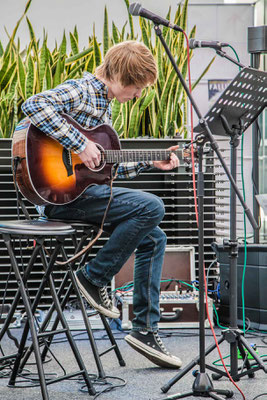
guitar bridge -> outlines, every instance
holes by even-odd
[[[73,175],[73,167],[72,160],[71,151],[67,150],[68,149],[63,148],[62,155],[62,159],[67,172],[67,176],[69,177],[69,176]]]

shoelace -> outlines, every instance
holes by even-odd
[[[102,287],[101,289],[100,287],[100,295],[103,301],[104,305],[106,305],[109,309],[111,306],[111,301],[108,295],[106,287]]]
[[[158,334],[159,333],[154,333],[154,336],[158,344],[162,350],[162,351],[168,355],[170,355],[170,354],[167,350]]]

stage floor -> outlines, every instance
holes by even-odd
[[[97,397],[97,399],[120,400],[153,400],[164,399],[169,396],[190,391],[195,379],[191,369],[187,374],[171,387],[167,394],[161,393],[161,387],[167,383],[177,374],[176,370],[162,369],[156,366],[133,350],[123,339],[126,333],[115,330],[114,334],[117,340],[127,367],[120,367],[113,351],[105,355],[101,358],[107,381],[115,384],[122,384],[117,380],[108,377],[117,377],[126,381],[126,385],[112,390]],[[160,333],[168,350],[181,358],[185,367],[193,359],[197,357],[199,344],[198,329],[175,329],[173,330],[161,330]],[[51,400],[74,400],[90,398],[95,398],[87,393],[80,392],[84,382],[74,380],[66,380],[48,386],[49,395]],[[0,369],[0,400],[38,400],[42,399],[39,387],[25,388],[7,388],[8,379],[2,376],[9,371]],[[267,400],[267,374],[262,371],[257,371],[254,378],[244,377],[237,383],[244,393],[247,400],[251,400],[256,396],[265,392],[265,394],[258,399]],[[62,364],[67,373],[78,370],[77,365],[68,344],[57,336],[57,341],[52,347],[52,351]],[[88,370],[89,374],[97,374],[97,368],[87,339],[84,333],[80,331],[72,331]],[[234,390],[233,400],[243,399],[241,395],[231,382],[223,378],[213,383],[215,388]],[[255,343],[258,347],[259,355],[267,354],[266,346],[262,341],[263,334],[258,333],[256,337],[250,334],[246,337],[249,343]],[[93,330],[100,353],[110,344],[105,337],[105,332]],[[46,373],[53,373],[62,374],[62,370],[52,358],[45,366]],[[5,354],[10,354],[10,351],[14,352],[14,344],[6,335],[1,343]],[[210,365],[219,358],[216,348],[205,360]],[[206,328],[206,348],[214,342],[210,330]],[[229,354],[229,345],[225,341],[220,347],[224,358]],[[18,328],[11,331],[14,336],[19,336],[22,329]],[[109,385],[94,384],[97,390],[102,390]],[[18,385],[28,385],[27,381],[18,379]],[[34,365],[29,365],[27,369],[36,372]],[[221,330],[216,328],[216,332],[219,337]],[[224,360],[229,365],[229,357]],[[187,397],[191,399],[199,397]],[[211,372],[207,371],[210,377]]]

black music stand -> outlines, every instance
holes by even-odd
[[[205,116],[204,123],[200,120],[199,125],[193,130],[203,136],[203,142],[207,141],[205,120],[209,128],[216,134],[230,137],[231,153],[231,176],[236,182],[236,172],[237,150],[240,136],[260,114],[267,105],[267,73],[250,68],[245,66],[237,75]],[[225,340],[230,344],[230,355],[231,359],[230,374],[234,381],[245,375],[253,377],[255,371],[262,369],[267,373],[267,368],[257,354],[246,341],[242,333],[237,326],[237,267],[238,245],[236,238],[236,195],[241,196],[232,184],[230,198],[230,240],[224,242],[226,248],[228,248],[230,261],[230,328],[222,332],[222,337],[218,340],[219,344]],[[226,372],[205,364],[205,357],[215,349],[216,345],[211,346],[203,353],[203,324],[200,320],[200,357],[192,361],[167,384],[162,387],[162,391],[166,393],[172,385],[185,375],[188,371],[198,364],[200,365],[200,371],[197,376],[191,392],[169,396],[165,399],[178,399],[191,396],[218,398],[209,379],[205,374],[205,367],[218,374],[212,378],[219,378],[223,376],[227,376]],[[238,371],[238,348],[242,357],[246,370]],[[200,274],[199,278],[200,286],[200,302],[202,295],[203,276],[200,263]],[[251,354],[257,366],[252,368],[245,350]],[[245,211],[249,217],[250,213],[244,202],[240,201]],[[223,394],[230,398],[233,392],[226,394],[216,390],[217,394]],[[199,240],[199,253],[204,251],[200,248],[203,241]],[[212,147],[216,152],[216,143],[212,141]],[[204,319],[204,313],[202,309],[200,317]],[[198,382],[203,374],[203,382]],[[202,386],[203,392],[199,391]],[[255,223],[252,224],[255,230]]]

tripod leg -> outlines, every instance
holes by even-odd
[[[255,375],[253,371],[252,372],[252,368],[248,359],[248,355],[246,354],[242,343],[239,337],[238,342],[238,348],[242,357],[242,358],[244,361],[245,366],[247,370],[247,373],[250,378],[253,378]]]
[[[199,357],[190,362],[186,367],[171,379],[168,383],[161,387],[161,391],[164,393],[168,393],[166,392],[180,379],[196,365],[199,363]]]
[[[183,398],[188,397],[192,397],[194,394],[192,390],[191,392],[187,392],[183,394],[177,393],[173,395],[168,396],[164,398],[158,399],[159,400],[174,400]]]
[[[223,398],[212,392],[209,392],[209,397],[210,397],[217,400],[225,400]]]
[[[231,398],[233,395],[234,394],[233,391],[229,390],[217,389],[215,389],[211,392],[215,392],[216,394],[225,396],[227,398]]]
[[[267,368],[264,363],[263,361],[254,350],[251,346],[249,346],[247,342],[243,336],[242,337],[241,335],[239,340],[241,344],[245,347],[255,360],[259,366],[263,369],[265,373],[267,372]]]

